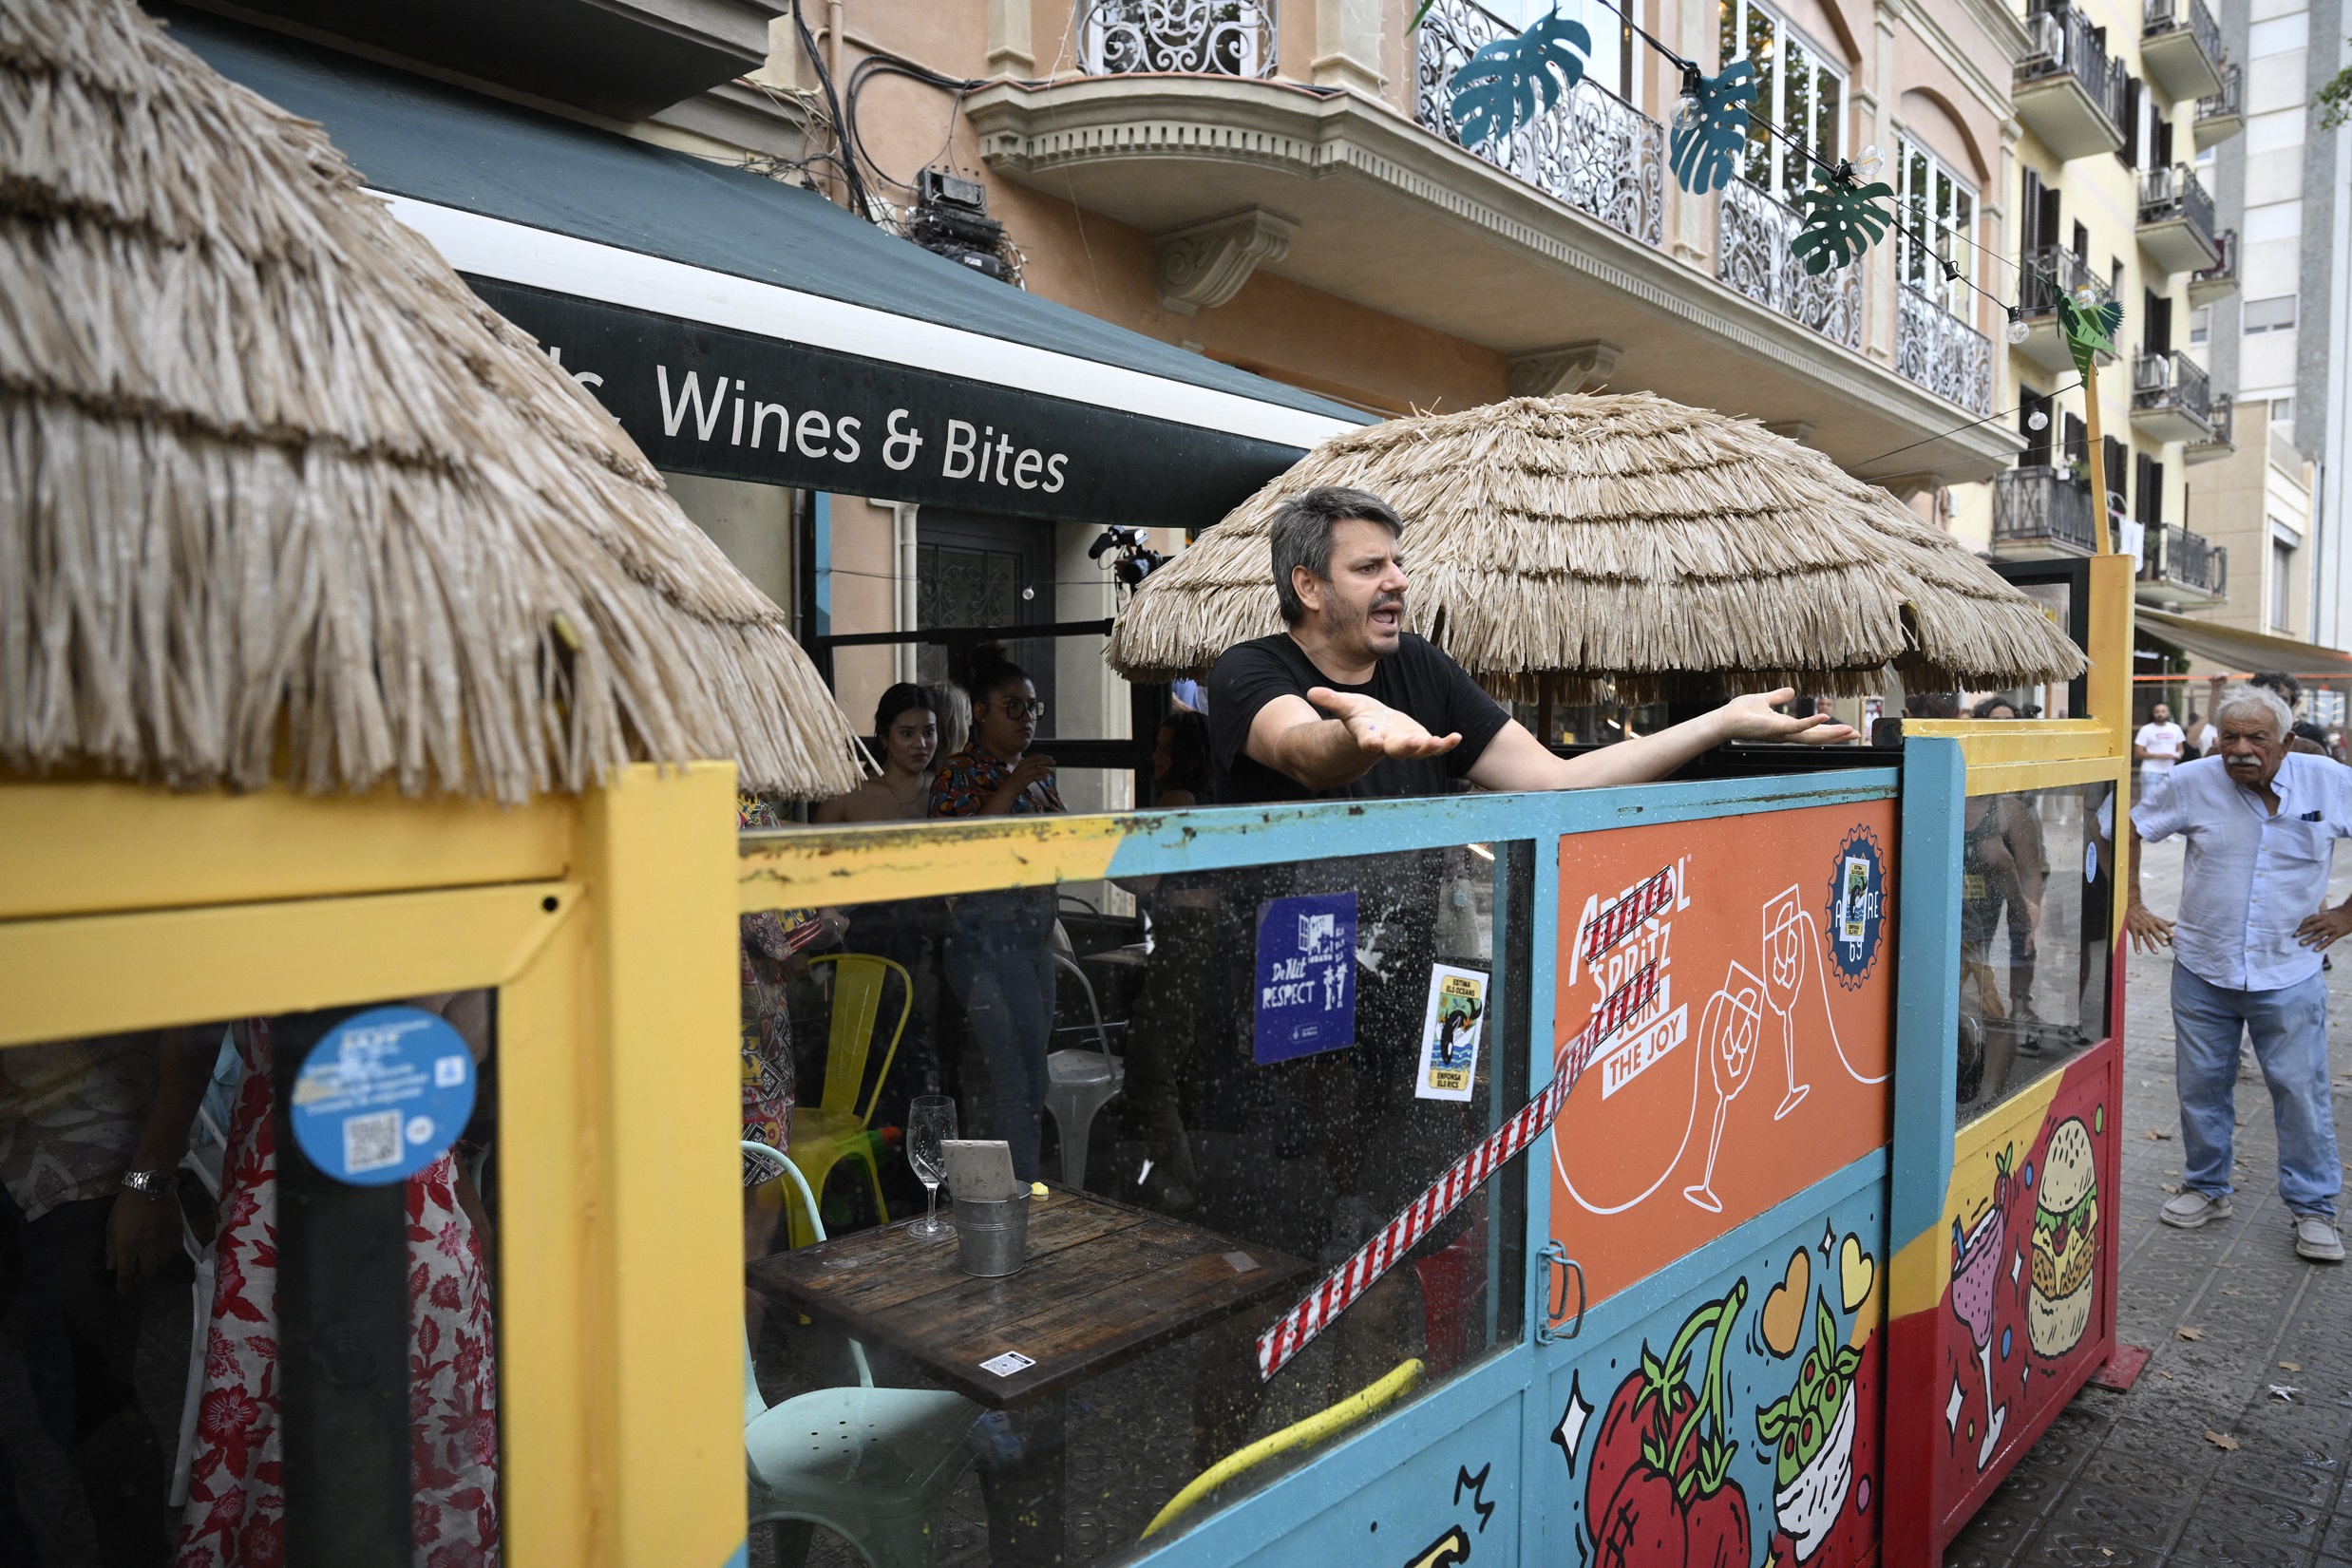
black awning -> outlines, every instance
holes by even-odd
[[[984,277],[855,217],[814,193],[205,13],[161,6],[177,37],[218,70],[294,113],[318,121],[373,188],[401,198],[395,210],[425,232],[493,306],[556,351],[664,468],[986,511],[1080,520],[1201,526],[1212,522],[1324,436],[1367,421],[1362,412],[1223,365]]]

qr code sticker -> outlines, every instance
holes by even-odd
[[[355,1174],[398,1165],[402,1156],[402,1117],[398,1108],[350,1117],[343,1124],[344,1163],[347,1173]]]

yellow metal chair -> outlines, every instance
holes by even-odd
[[[893,960],[863,954],[831,954],[810,957],[809,963],[834,966],[830,1028],[823,1101],[816,1106],[797,1106],[791,1111],[788,1158],[805,1177],[809,1189],[821,1202],[830,1170],[845,1158],[863,1162],[882,1221],[889,1221],[878,1167],[866,1131],[912,1011],[912,981],[905,968]],[[887,977],[895,973],[902,989],[900,1011],[871,1092],[859,1104],[870,1052],[883,1007]],[[807,1245],[816,1237],[813,1207],[795,1208],[787,1195],[786,1206],[790,1246]]]
[[[1242,1447],[1208,1467],[1178,1492],[1141,1531],[1141,1539],[1149,1539],[1220,1487],[1248,1470],[1284,1453],[1314,1445],[1365,1420],[1408,1394],[1420,1382],[1425,1364],[1418,1358],[1408,1358],[1373,1384],[1313,1415]]]

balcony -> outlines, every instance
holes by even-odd
[[[1993,550],[1997,556],[2012,558],[2071,554],[2091,555],[2096,552],[2093,501],[2089,485],[2065,469],[2037,466],[2011,468],[1994,476]]]
[[[2135,597],[2141,602],[2167,609],[2206,608],[2227,600],[2227,551],[2200,535],[2175,524],[2153,523],[2145,527],[2139,569],[2135,575]]]
[[[2209,421],[2210,432],[2202,437],[2191,438],[2183,448],[2183,463],[2191,465],[2226,458],[2234,453],[2234,408],[2232,393],[2212,391],[2210,399]]]
[[[1741,178],[1735,178],[1722,189],[1717,222],[1717,278],[1740,293],[1852,349],[1860,347],[1864,268],[1854,265],[1815,275],[1807,274],[1790,247],[1802,225],[1802,216]]]
[[[1741,188],[1719,199],[1691,198],[1691,250],[1675,247],[1666,219],[1665,132],[1638,106],[1586,85],[1504,146],[1466,150],[1447,132],[1444,82],[1471,50],[1514,30],[1470,0],[1439,0],[1411,35],[1394,28],[1411,8],[1387,6],[1391,88],[1316,86],[1318,52],[1368,13],[1359,5],[1282,3],[1280,57],[1269,66],[1261,46],[1203,49],[1204,28],[1239,18],[1228,1],[1155,0],[1148,14],[1192,20],[1148,47],[1090,34],[1084,63],[1108,67],[1158,58],[1209,62],[1204,70],[1109,69],[1040,82],[992,80],[963,100],[982,160],[1003,179],[1127,227],[1156,249],[1160,335],[1197,338],[1242,367],[1362,402],[1389,394],[1297,363],[1286,317],[1342,301],[1491,354],[1497,392],[1565,393],[1607,384],[1811,431],[1808,441],[1831,460],[1901,488],[1983,482],[2015,459],[2021,439],[2002,422],[1970,423],[1948,401],[1859,350],[1868,265],[1808,279],[1786,249],[1794,216]],[[1707,235],[1719,228],[1741,287],[1727,280]],[[1095,0],[1071,0],[1073,18],[1083,23]]]
[[[2193,138],[2195,147],[2201,151],[2237,135],[2245,129],[2241,68],[2233,64],[2225,64],[2220,71],[2221,86],[2217,93],[2198,99],[2194,120]]]
[[[2141,250],[2166,274],[2211,269],[2220,260],[2211,198],[2189,164],[2178,164],[2147,172],[2141,177],[2137,230]]]
[[[2062,246],[2047,245],[2025,252],[2020,299],[2020,317],[2028,327],[2028,335],[2015,350],[2048,371],[2060,372],[2072,369],[2072,355],[2058,328],[2057,300],[2088,284],[2103,299],[2110,292],[2107,281],[2094,274],[2086,262]],[[2101,363],[2113,363],[2112,355]]]
[[[1989,340],[1914,288],[1897,286],[1898,320],[1896,368],[1900,374],[1973,414],[1985,415],[1992,410],[1992,346]]]
[[[2141,61],[2148,77],[2171,99],[2202,98],[2221,91],[2220,67],[2223,58],[2220,29],[2204,0],[2145,0]]]
[[[2062,10],[2039,10],[2025,18],[2030,48],[2014,69],[2013,104],[2017,118],[2057,156],[2064,161],[2115,151],[2123,142],[2120,128],[2124,70],[2120,62],[2110,62],[2102,39],[2079,9],[2071,6]]]
[[[1469,149],[1475,157],[1654,247],[1662,242],[1666,161],[1664,128],[1592,81],[1581,81],[1569,95],[1567,112],[1546,114],[1509,136]],[[1451,118],[1447,83],[1479,47],[1513,30],[1478,6],[1459,0],[1438,0],[1417,32],[1415,123],[1458,145],[1459,132]]]
[[[2191,274],[2187,292],[2191,307],[2202,307],[2238,292],[2238,242],[2236,230],[2223,230],[2214,236],[2214,242],[2219,255],[2215,263]]]
[[[2138,353],[2134,360],[2131,421],[2134,431],[2160,442],[2199,440],[2211,433],[2210,384],[2207,374],[2180,351]]]
[[[1095,0],[1085,8],[1078,46],[1086,74],[1101,76],[1142,73],[1179,73],[1257,78],[1271,77],[1276,67],[1278,24],[1276,0]]]

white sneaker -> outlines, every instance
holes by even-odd
[[[2327,1218],[2315,1215],[2297,1216],[2295,1222],[2295,1250],[2300,1256],[2312,1261],[2343,1262],[2346,1255],[2338,1227]]]
[[[2200,1228],[2211,1219],[2227,1218],[2233,1212],[2228,1197],[2213,1197],[2191,1188],[2170,1200],[2160,1210],[2159,1218],[2165,1224],[2187,1229]]]

